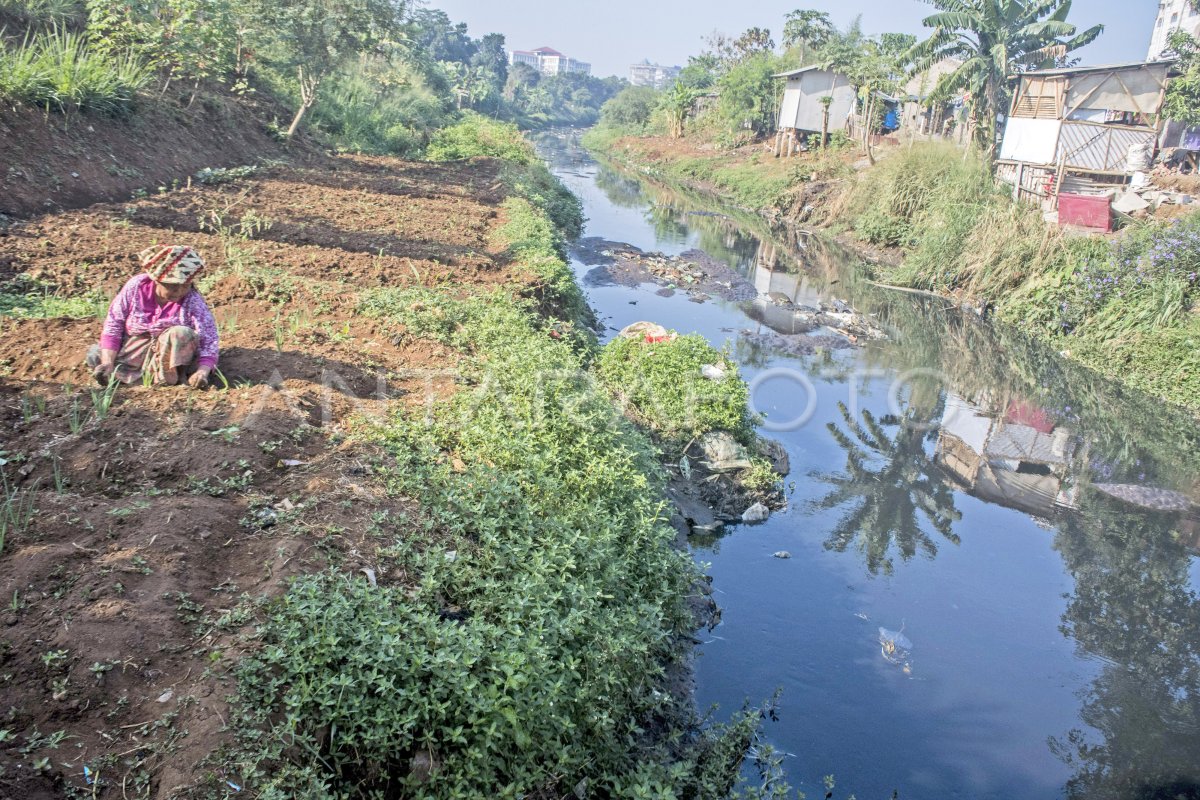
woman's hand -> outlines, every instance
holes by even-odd
[[[200,367],[188,378],[188,384],[193,388],[204,388],[208,386],[209,381],[210,369],[206,367]]]
[[[105,349],[101,349],[100,354],[100,362],[94,369],[92,374],[96,381],[102,385],[107,386],[111,379],[116,367],[116,362],[118,354],[117,350]]]

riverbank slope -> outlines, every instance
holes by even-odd
[[[863,255],[863,268],[879,282],[943,295],[1038,337],[1099,372],[1200,414],[1200,278],[1200,214],[1137,224],[1114,237],[1074,237],[1044,223],[1038,211],[1013,202],[997,188],[979,161],[949,146],[922,143],[910,148],[880,150],[878,165],[852,150],[809,153],[790,159],[777,159],[761,144],[728,151],[698,141],[624,135],[596,129],[585,136],[585,144],[595,152],[651,178],[710,193],[722,203],[755,213],[777,227],[822,228],[853,245]]]
[[[0,591],[5,598],[0,691],[0,795],[9,796],[224,797],[244,791],[275,797],[554,795],[723,794],[734,778],[759,716],[744,714],[728,729],[704,729],[676,683],[690,656],[699,569],[676,544],[665,506],[665,479],[649,438],[623,418],[588,370],[599,353],[564,253],[564,239],[582,224],[577,201],[552,178],[515,130],[475,120],[444,132],[429,150],[436,163],[344,156],[307,164],[210,173],[208,184],[13,223],[0,240],[0,419],[3,423]],[[80,361],[113,292],[139,269],[133,255],[150,242],[192,243],[210,262],[200,286],[221,328],[219,385],[204,393],[181,387],[94,387]]]

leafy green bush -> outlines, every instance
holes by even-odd
[[[714,430],[728,430],[748,445],[754,440],[753,422],[747,410],[749,394],[745,383],[720,352],[712,348],[702,336],[690,334],[669,342],[649,344],[639,339],[620,337],[606,345],[600,355],[597,372],[604,385],[627,404],[633,416],[663,438],[675,444],[686,444],[690,439]],[[701,375],[701,367],[710,364],[724,365],[726,375],[720,380],[710,380]]]
[[[855,223],[855,230],[860,237],[871,244],[893,247],[907,244],[912,236],[912,232],[910,223],[879,210],[872,209],[859,216]]]
[[[426,157],[433,161],[450,161],[482,156],[498,158],[515,164],[526,165],[535,163],[537,157],[532,146],[523,137],[515,125],[495,121],[473,112],[465,112],[461,122],[438,131],[427,149]]]
[[[728,147],[744,144],[758,134],[772,129],[778,112],[777,81],[771,76],[784,68],[784,60],[770,52],[760,52],[749,56],[740,61],[718,79],[717,84],[719,88],[718,113],[723,125],[718,141]]]
[[[141,63],[161,72],[165,80],[164,89],[173,79],[225,81],[236,69],[246,29],[258,27],[246,15],[238,20],[231,0],[86,0],[88,16],[87,33],[95,51],[114,60],[121,60],[131,53]]]
[[[576,238],[582,233],[584,220],[581,201],[555,177],[543,163],[539,161],[526,166],[514,165],[504,171],[503,176],[513,193],[531,203],[533,207],[543,210],[561,234],[568,240]]]
[[[607,128],[637,132],[643,131],[649,123],[652,115],[659,104],[661,93],[652,88],[629,86],[619,92],[601,107],[601,124]]]
[[[60,111],[81,110],[115,113],[127,112],[138,92],[152,80],[152,72],[133,55],[114,56],[102,55],[93,49],[82,34],[61,30],[52,30],[36,34],[19,45],[0,43],[0,99],[40,106],[48,106]]]

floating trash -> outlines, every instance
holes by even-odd
[[[882,627],[879,628],[879,640],[881,647],[881,652],[885,660],[896,666],[900,666],[906,674],[911,674],[911,651],[914,645],[903,633],[903,624],[900,631],[892,631]]]

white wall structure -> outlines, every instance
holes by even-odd
[[[1158,14],[1152,33],[1147,59],[1151,61],[1162,59],[1170,33],[1176,30],[1182,30],[1194,36],[1200,35],[1200,14],[1191,7],[1189,0],[1162,0],[1158,5]]]

